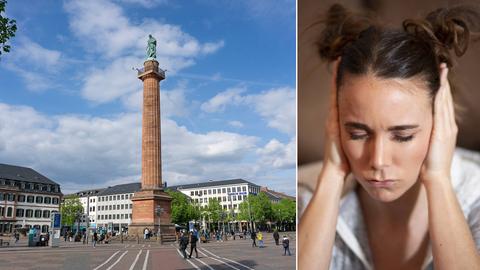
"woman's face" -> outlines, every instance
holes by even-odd
[[[401,79],[379,79],[370,74],[356,77],[347,76],[338,94],[340,131],[342,146],[350,165],[352,171],[357,180],[373,199],[385,202],[391,202],[403,195],[417,181],[422,164],[428,151],[432,124],[432,107],[427,92],[411,80]]]

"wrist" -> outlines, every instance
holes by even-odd
[[[428,176],[422,177],[422,181],[424,185],[427,190],[430,189],[438,187],[441,188],[453,188],[452,182],[450,177],[445,175],[432,175]]]

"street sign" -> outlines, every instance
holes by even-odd
[[[229,197],[231,195],[247,195],[247,192],[232,192],[228,193]]]
[[[61,227],[61,214],[57,212],[53,212],[55,213],[52,213],[53,217],[53,221],[52,228],[55,229],[60,229]]]

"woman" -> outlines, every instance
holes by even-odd
[[[326,139],[324,159],[316,190],[300,221],[299,234],[299,269],[434,269],[480,269],[480,184],[467,177],[450,173],[454,157],[457,131],[454,106],[448,74],[453,62],[450,52],[453,48],[457,57],[464,54],[471,40],[472,32],[480,23],[480,13],[473,7],[460,6],[449,9],[438,9],[422,20],[405,20],[402,30],[384,28],[372,19],[351,14],[339,4],[330,7],[325,21],[326,26],[318,43],[321,58],[335,63],[329,115],[326,125]],[[351,175],[357,184],[341,196]]]

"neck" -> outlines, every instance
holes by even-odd
[[[378,201],[370,197],[370,196],[363,188],[359,187],[358,194],[364,215],[370,220],[377,220],[382,223],[394,226],[408,225],[411,220],[415,220],[415,217],[424,216],[425,211],[428,211],[426,203],[427,203],[425,190],[421,182],[417,181],[412,187],[399,198],[397,200],[390,202],[384,202]]]

